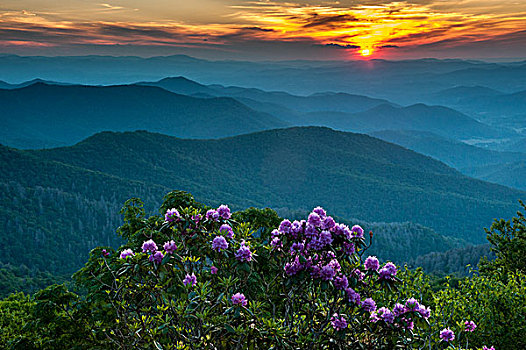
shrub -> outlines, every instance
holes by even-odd
[[[184,193],[184,202],[171,195],[167,197],[173,202],[183,202],[187,205],[174,208],[163,204],[163,216],[146,217],[139,200],[128,201],[124,209],[125,223],[118,231],[129,242],[118,251],[99,248],[92,251],[89,262],[74,277],[86,289],[92,312],[99,315],[98,339],[108,339],[115,346],[133,348],[155,346],[165,349],[174,348],[350,348],[391,349],[395,347],[409,347],[437,341],[438,337],[424,336],[431,311],[414,298],[397,298],[397,267],[389,262],[382,264],[375,257],[361,258],[368,247],[363,229],[357,225],[351,228],[337,223],[320,208],[315,208],[306,220],[290,222],[284,219],[275,230],[262,229],[263,223],[276,222],[275,214],[254,209],[232,215],[229,208],[223,205],[212,210],[196,204]],[[250,220],[236,222],[235,217]]]

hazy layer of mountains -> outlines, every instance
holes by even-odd
[[[94,85],[99,84],[127,84],[139,81],[155,81],[171,76],[182,76],[206,84],[219,84],[231,86],[253,87],[270,91],[284,91],[295,94],[306,95],[326,91],[343,92],[386,99],[401,104],[410,104],[421,101],[422,96],[457,86],[482,86],[506,93],[512,93],[526,90],[526,61],[493,63],[480,61],[453,59],[446,60],[428,59],[397,61],[374,60],[340,61],[291,61],[271,62],[209,61],[181,55],[145,58],[135,57],[87,56],[81,57],[24,57],[13,55],[0,55],[0,79],[10,83],[18,83],[38,78],[69,83]]]
[[[306,96],[295,95],[284,92],[270,92],[253,88],[229,87],[217,84],[207,86],[183,77],[161,79],[156,82],[141,82],[130,85],[108,86],[82,86],[37,80],[0,90],[0,143],[19,148],[47,148],[73,144],[100,131],[132,131],[141,129],[186,138],[219,138],[291,126],[327,126],[338,130],[368,133],[438,159],[470,176],[521,189],[526,189],[526,180],[520,174],[525,172],[524,157],[526,146],[520,128],[508,128],[483,122],[448,107],[422,104],[415,104],[404,107],[386,100],[345,93],[318,93]],[[454,88],[437,93],[447,100],[455,102],[454,96],[503,96],[489,88],[470,88]]]
[[[470,246],[485,242],[483,227],[488,227],[494,218],[509,218],[516,212],[518,199],[526,199],[526,104],[526,61],[506,63],[454,60],[324,62],[308,61],[266,62],[205,61],[185,56],[144,58],[132,57],[25,57],[0,54],[0,140],[0,181],[2,201],[0,208],[0,275],[19,276],[19,285],[34,284],[74,271],[84,262],[88,251],[96,245],[119,245],[114,231],[120,222],[119,209],[127,198],[142,197],[150,211],[157,207],[165,193],[174,189],[189,191],[206,204],[228,203],[235,209],[270,206],[285,216],[320,205],[349,223],[359,222],[368,230],[375,230],[374,254],[401,263],[406,262],[437,272],[467,272],[464,265],[488,254],[487,246]]]
[[[117,130],[122,131],[143,129],[192,138],[211,138],[228,136],[281,127],[287,124],[266,113],[254,111],[236,100],[222,97],[209,99],[202,99],[171,93],[161,88],[141,86],[117,86],[105,87],[49,85],[38,82],[30,86],[11,90],[0,90],[1,131],[0,136],[3,143],[10,145],[24,147],[41,145],[49,147],[64,144],[72,144],[103,130]]]

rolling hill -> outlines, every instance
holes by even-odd
[[[332,111],[353,113],[366,110],[382,104],[392,104],[388,101],[383,99],[377,99],[365,96],[345,93],[335,93],[331,92],[321,93],[317,93],[306,96],[299,96],[280,91],[264,91],[260,89],[231,86],[227,87],[216,84],[207,86],[188,79],[184,77],[173,77],[171,78],[166,78],[156,82],[142,82],[137,84],[142,85],[157,86],[172,92],[188,95],[199,94],[206,94],[212,96],[218,96],[231,97],[241,101],[248,100],[282,106],[287,109],[300,113],[331,110]]]
[[[505,132],[479,122],[459,112],[449,108],[440,106],[430,106],[423,104],[417,104],[406,107],[398,107],[384,104],[359,113],[339,113],[330,111],[304,114],[294,123],[305,125],[322,125],[331,127],[339,130],[370,133],[375,131],[388,130],[414,130],[432,132],[442,136],[459,139],[468,138],[482,138],[504,136]]]
[[[442,162],[463,172],[464,168],[484,166],[496,166],[494,165],[526,160],[526,154],[518,152],[506,152],[495,151],[478,147],[431,133],[427,132],[408,130],[387,130],[383,131],[373,132],[369,135],[394,143],[423,154],[430,156]],[[464,173],[470,176],[474,176],[476,174]]]
[[[198,198],[211,202],[222,200],[240,208],[251,206],[308,210],[317,205],[324,206],[336,215],[348,218],[357,218],[371,222],[415,222],[432,228],[438,232],[477,243],[483,242],[485,235],[481,227],[491,223],[493,218],[510,216],[514,213],[518,199],[526,197],[526,193],[466,177],[440,162],[406,149],[365,135],[339,132],[326,128],[310,127],[273,130],[217,140],[185,140],[149,132],[100,133],[74,146],[49,150],[31,151],[36,156],[124,178],[190,191]]]
[[[188,138],[216,138],[287,126],[287,124],[268,114],[255,111],[233,99],[223,97],[208,99],[203,99],[171,93],[161,88],[145,86],[112,86],[108,87],[47,85],[43,83],[37,83],[23,88],[10,90],[0,90],[0,142],[21,148],[33,147],[37,144],[48,147],[73,144],[95,133],[106,130],[121,131],[143,129]]]
[[[519,162],[506,163],[495,166],[481,166],[468,168],[464,171],[471,173],[474,176],[483,180],[501,184],[526,191],[526,161],[517,161]]]

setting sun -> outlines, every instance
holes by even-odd
[[[365,56],[363,57],[369,56],[373,53],[372,49],[362,49],[360,52],[361,56]]]

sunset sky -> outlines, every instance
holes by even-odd
[[[0,53],[11,53],[23,55],[74,55],[97,54],[151,56],[175,54],[184,54],[211,59],[279,59],[367,59],[371,58],[400,59],[425,57],[450,58],[526,58],[526,0],[505,1],[501,0],[417,0],[392,2],[386,1],[275,1],[211,0],[53,0],[2,0],[0,4]]]

